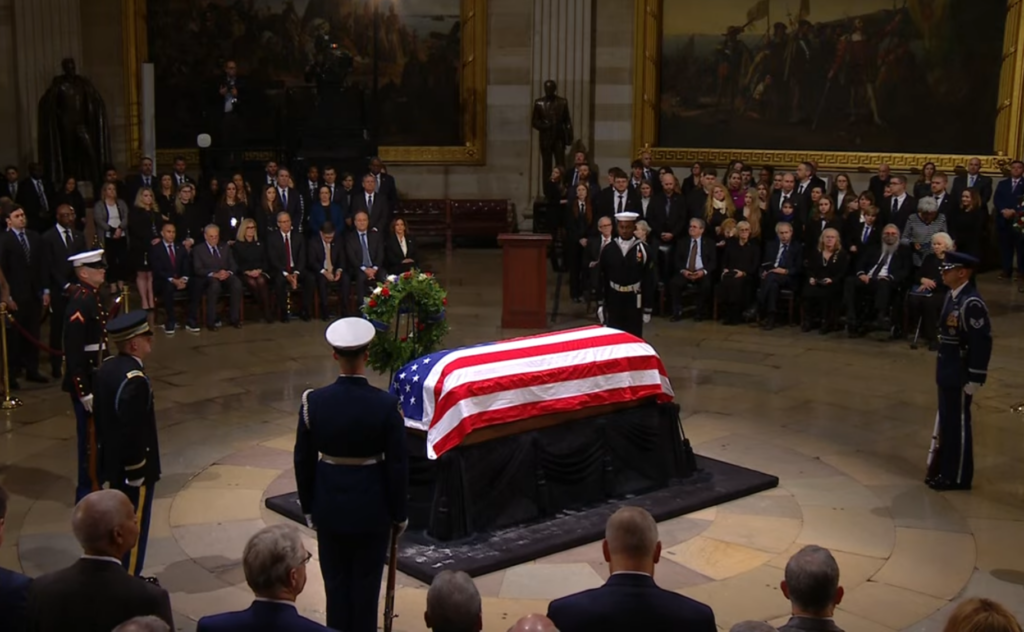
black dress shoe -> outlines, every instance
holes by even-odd
[[[35,383],[44,384],[49,383],[50,380],[38,372],[28,373],[25,378],[27,381]]]
[[[951,491],[962,490],[966,491],[971,489],[971,484],[955,483],[941,476],[939,476],[925,483],[932,489],[936,491]]]

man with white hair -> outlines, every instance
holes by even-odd
[[[643,508],[626,506],[619,509],[608,521],[602,549],[611,574],[604,586],[552,601],[546,614],[561,632],[593,632],[607,630],[685,630],[689,632],[716,632],[714,613],[710,607],[687,597],[658,587],[653,578],[655,566],[660,559],[661,549],[657,526],[652,516]]]
[[[835,559],[827,549],[814,545],[809,545],[804,547],[790,558],[785,569],[785,578],[781,583],[781,590],[792,606],[792,615],[788,622],[779,628],[779,632],[843,632],[832,619],[835,608],[841,602],[844,592],[839,583],[839,569]]]
[[[251,537],[244,549],[242,563],[246,582],[255,595],[255,600],[246,610],[202,617],[197,623],[197,632],[321,632],[329,630],[325,626],[301,616],[296,609],[295,601],[306,585],[307,577],[306,567],[312,556],[304,547],[298,530],[289,524],[278,524],[263,528]]]
[[[140,534],[132,502],[119,490],[105,489],[88,494],[76,505],[72,517],[72,530],[84,553],[79,560],[67,568],[36,578],[29,593],[27,629],[37,632],[65,632],[71,630],[86,632],[105,632],[134,617],[155,615],[174,628],[168,592],[151,582],[129,574],[121,563],[126,554],[134,548]]]
[[[479,632],[483,629],[481,597],[471,577],[463,571],[454,572],[445,570],[435,576],[427,593],[427,603],[424,618],[427,627],[434,632]]]
[[[906,256],[900,247],[900,230],[893,224],[888,224],[883,228],[881,243],[869,245],[860,260],[857,272],[845,280],[844,301],[847,310],[846,321],[847,330],[850,337],[855,337],[861,333],[858,324],[858,298],[866,294],[872,298],[871,310],[876,316],[871,326],[877,329],[889,329],[892,321],[889,315],[889,308],[892,300],[909,274],[910,266]]]

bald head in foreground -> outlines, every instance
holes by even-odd
[[[710,607],[687,597],[658,587],[653,580],[655,565],[660,561],[661,547],[656,523],[650,513],[641,508],[627,506],[620,509],[609,519],[602,548],[611,574],[604,586],[553,601],[549,606],[548,617],[561,632],[592,632],[606,630],[643,630],[651,632],[662,630],[686,630],[690,632],[716,632],[714,614]]]
[[[547,617],[539,614],[532,614],[520,618],[513,626],[509,628],[508,632],[560,632],[552,621]]]
[[[83,557],[67,568],[36,578],[29,595],[28,629],[38,632],[64,632],[68,630],[110,630],[136,617],[156,616],[173,629],[173,621],[168,593],[159,586],[128,574],[120,560],[135,546],[139,531],[134,509],[127,496],[120,491],[107,489],[89,493],[77,504],[72,515],[72,530],[84,553]]]
[[[832,619],[835,608],[841,602],[844,592],[839,583],[840,576],[838,564],[829,550],[816,545],[807,545],[792,556],[785,567],[785,578],[781,583],[781,590],[792,606],[792,616],[788,622],[779,628],[780,632],[800,632],[808,630],[819,632],[843,632]]]

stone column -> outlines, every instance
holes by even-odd
[[[527,125],[532,100],[543,96],[543,83],[550,78],[557,83],[559,94],[567,99],[570,105],[574,134],[592,153],[594,133],[593,126],[593,81],[592,77],[594,0],[534,0],[533,19],[533,95],[529,103],[524,104],[524,110],[527,114]],[[539,137],[535,131],[531,136],[531,190],[534,195],[541,195],[543,180],[550,174],[541,174],[541,162],[539,154]]]
[[[75,57],[80,73],[87,74],[82,62],[81,0],[13,0],[14,65],[17,78],[17,109],[19,157],[29,157],[33,160],[38,158],[37,136],[38,130],[38,102],[55,76],[61,73],[61,60],[67,57]],[[60,174],[49,174],[55,177]]]
[[[594,74],[595,80],[593,138],[592,154],[594,161],[600,165],[602,179],[608,168],[616,165],[629,173],[630,164],[635,157],[632,134],[633,104],[633,70],[635,9],[633,3],[620,0],[595,0]]]

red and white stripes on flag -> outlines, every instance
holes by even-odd
[[[663,364],[655,350],[641,339],[613,328],[591,326],[454,350],[441,354],[432,354],[432,362],[422,380],[422,418],[412,420],[406,414],[406,425],[427,431],[427,456],[433,459],[456,446],[469,433],[480,428],[550,414],[653,397],[662,402],[672,401],[674,394]]]

